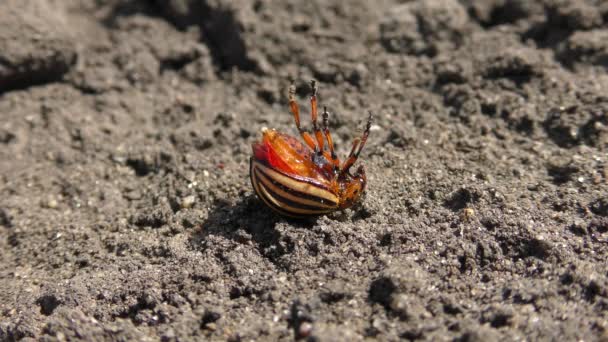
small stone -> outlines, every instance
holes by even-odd
[[[298,337],[301,338],[305,338],[311,335],[313,329],[313,325],[309,322],[304,322],[299,326],[298,333]]]
[[[475,210],[471,208],[464,208],[461,213],[460,217],[461,221],[463,221],[467,222],[472,220],[475,216]]]
[[[184,209],[191,208],[194,204],[196,202],[196,198],[194,195],[190,195],[183,198],[182,199],[180,205],[182,209]]]
[[[51,209],[56,209],[58,206],[58,201],[53,197],[48,197],[46,200],[41,203],[42,207],[48,208]]]

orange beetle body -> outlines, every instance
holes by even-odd
[[[311,113],[315,140],[310,134],[300,128],[299,110],[295,101],[295,88],[291,86],[289,95],[291,111],[295,118],[296,124],[305,144],[295,138],[272,129],[263,129],[262,140],[252,144],[253,154],[250,160],[250,177],[255,192],[269,207],[283,215],[294,217],[316,216],[326,214],[337,210],[349,208],[358,201],[365,189],[366,179],[364,168],[360,166],[353,175],[349,169],[357,159],[367,139],[371,124],[371,113],[363,137],[355,139],[352,150],[344,163],[340,162],[335,153],[330,133],[327,126],[329,113],[324,109],[322,130],[317,124],[316,84],[312,80]]]

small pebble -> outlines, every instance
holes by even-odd
[[[469,221],[473,219],[476,216],[475,211],[474,209],[470,208],[464,208],[461,213],[460,217],[461,221]]]
[[[55,198],[51,197],[49,197],[46,201],[42,202],[42,206],[48,208],[52,209],[56,209],[58,206],[58,202]]]
[[[309,322],[304,322],[299,326],[298,333],[298,337],[301,338],[309,337],[312,332],[313,327],[311,323]]]
[[[196,199],[194,195],[190,195],[183,198],[182,199],[180,204],[182,209],[191,208],[194,204],[196,200]]]

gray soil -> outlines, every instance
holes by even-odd
[[[0,2],[0,340],[282,340],[358,341],[363,339],[465,341],[512,340],[608,340],[608,2],[599,0],[428,0],[335,1],[137,0],[4,0]],[[320,102],[331,111],[330,126],[342,157],[371,109],[377,118],[360,161],[368,175],[367,195],[359,207],[300,222],[276,216],[253,193],[247,173],[252,144],[265,126],[297,135],[285,98],[290,79],[296,80],[303,116],[307,118],[308,80],[319,80]]]

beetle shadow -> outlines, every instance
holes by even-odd
[[[297,229],[309,229],[313,227],[317,219],[291,219],[280,216],[267,207],[253,195],[249,195],[234,203],[230,203],[226,201],[216,201],[208,216],[196,230],[191,233],[190,244],[196,249],[205,249],[208,243],[213,243],[215,237],[220,237],[241,244],[249,244],[252,240],[262,255],[272,260],[292,251],[290,245],[283,242],[281,232],[275,228],[280,223],[286,223]]]

